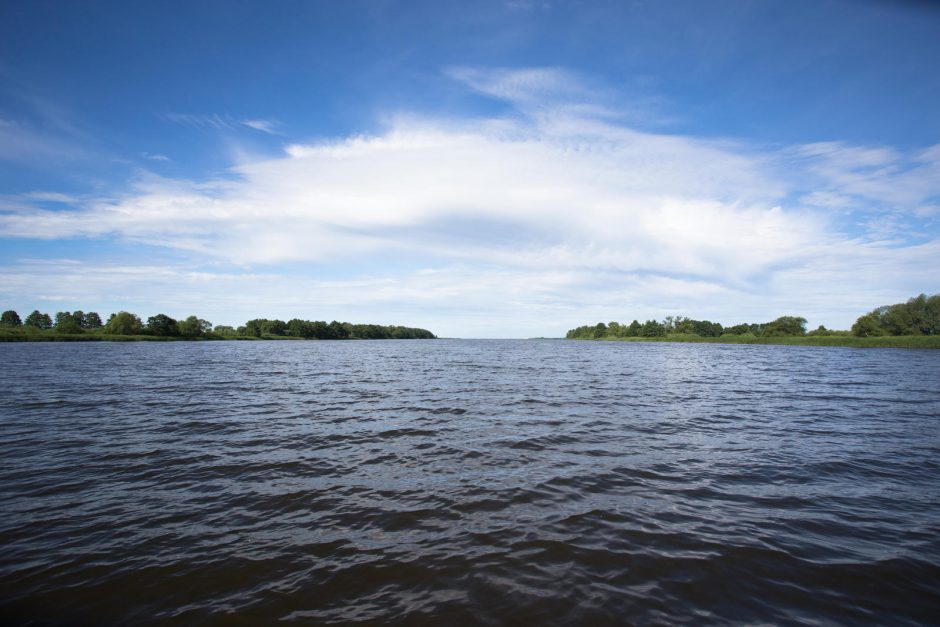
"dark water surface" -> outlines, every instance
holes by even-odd
[[[0,407],[0,616],[4,624],[270,623],[587,624],[711,623],[928,624],[940,621],[940,351],[771,346],[443,340],[439,341],[2,344],[3,392]]]

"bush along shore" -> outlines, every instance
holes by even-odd
[[[169,341],[192,340],[274,340],[307,339],[330,340],[365,339],[435,339],[436,335],[425,329],[391,325],[359,324],[334,321],[330,322],[295,319],[286,322],[274,319],[253,319],[238,327],[220,325],[214,326],[209,322],[193,315],[179,321],[165,314],[152,315],[145,321],[135,314],[124,311],[112,314],[105,322],[97,312],[58,312],[54,318],[35,310],[22,320],[16,311],[6,310],[0,316],[0,341]]]
[[[636,320],[629,324],[613,322],[578,327],[567,332],[566,339],[726,343],[869,347],[915,348],[940,348],[940,293],[929,296],[922,294],[902,303],[883,306],[859,317],[850,330],[831,330],[822,326],[807,332],[805,318],[797,316],[784,316],[767,323],[745,323],[729,326],[705,320],[668,316],[663,321],[649,320],[643,323]]]

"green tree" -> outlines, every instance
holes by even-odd
[[[935,335],[940,334],[940,294],[935,294],[926,298],[924,310],[925,321],[922,330],[925,335]]]
[[[873,312],[859,317],[853,325],[851,329],[852,334],[858,337],[873,337],[885,335],[885,332],[879,323],[879,320],[876,314]]]
[[[683,318],[680,316],[676,317],[670,315],[665,317],[662,323],[666,331],[666,333],[670,333],[678,330],[677,327],[682,322]]]
[[[245,325],[246,333],[248,335],[256,337],[261,337],[262,333],[262,324],[268,321],[265,319],[253,319],[247,321]]]
[[[84,324],[85,329],[98,329],[103,326],[101,318],[97,312],[89,312],[85,315]]]
[[[807,321],[805,318],[793,316],[782,316],[764,326],[762,336],[768,337],[787,336],[805,336],[805,328]]]
[[[313,337],[313,329],[311,324],[307,321],[296,318],[289,320],[287,324],[286,334],[293,337],[309,338]]]
[[[281,320],[274,319],[272,320],[264,320],[261,325],[262,334],[281,336],[285,335],[288,327],[287,323]]]
[[[314,321],[311,323],[312,331],[312,337],[319,339],[329,339],[329,328],[327,324],[323,321]]]
[[[55,330],[61,333],[69,333],[71,334],[82,333],[81,321],[75,317],[71,312],[57,312],[55,319]],[[84,317],[82,313],[82,319]]]
[[[638,320],[634,319],[631,323],[628,328],[628,337],[639,337],[642,329],[641,323]]]
[[[6,310],[0,316],[0,325],[10,327],[18,327],[22,325],[22,322],[17,312],[12,310]]]
[[[25,326],[44,330],[52,328],[53,324],[52,320],[48,314],[39,312],[38,310],[35,310],[29,314],[24,322]]]
[[[734,335],[738,335],[753,334],[752,325],[745,323],[741,323],[724,329],[724,333]]]
[[[664,324],[654,320],[648,320],[641,326],[640,335],[643,337],[661,337],[666,335],[666,328]]]
[[[105,326],[106,333],[116,335],[136,335],[141,334],[143,327],[141,320],[137,315],[124,311],[120,311],[110,317],[108,322]]]
[[[567,339],[588,339],[593,338],[594,327],[584,325],[568,331],[566,335]]]
[[[896,336],[903,335],[912,335],[917,334],[916,325],[911,309],[903,304],[897,304],[890,306],[880,308],[879,325],[890,335]]]
[[[896,309],[899,317],[903,317],[907,333],[913,335],[932,335],[940,333],[940,293],[929,297],[924,293],[910,299],[906,303],[892,306],[892,314]]]
[[[180,335],[192,338],[205,336],[210,331],[212,327],[211,323],[198,317],[193,315],[178,323],[179,331]]]
[[[929,296],[921,294],[904,303],[882,306],[860,317],[852,327],[853,334],[863,336],[884,335],[934,335],[940,332],[940,294]]]
[[[335,320],[329,324],[330,332],[331,337],[335,339],[346,339],[350,336],[345,326],[341,323]]]
[[[164,314],[158,314],[148,318],[146,325],[147,331],[153,335],[163,337],[172,337],[180,335],[180,329],[177,321],[171,317]]]
[[[682,334],[696,334],[695,323],[696,321],[690,318],[685,318],[680,316],[673,319],[673,331]],[[668,323],[668,317],[666,321]],[[668,329],[668,324],[667,325],[667,331]]]

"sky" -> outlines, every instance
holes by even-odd
[[[578,325],[684,316],[732,324],[803,315],[812,327],[847,328],[863,313],[940,287],[940,3],[862,0],[717,1],[343,1],[61,2],[0,0],[0,308],[19,312],[80,310],[198,317],[236,326],[251,318],[294,318],[419,326],[446,337],[558,337]]]

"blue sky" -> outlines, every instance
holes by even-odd
[[[684,315],[732,323],[803,314],[811,324],[847,328],[865,310],[940,289],[940,37],[940,10],[928,2],[369,2],[33,2],[0,4],[0,294],[0,306],[21,311],[89,310],[201,316],[217,324],[239,324],[255,316],[412,324],[449,336],[484,337],[558,336],[578,324]]]

